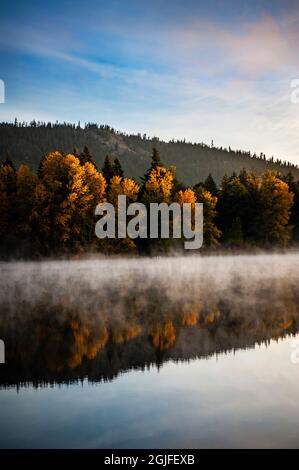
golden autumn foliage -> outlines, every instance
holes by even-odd
[[[280,179],[275,172],[268,171],[261,176],[260,181],[260,192],[261,204],[263,208],[263,216],[258,218],[262,225],[261,229],[265,231],[266,240],[270,242],[275,242],[279,241],[286,242],[290,236],[290,227],[287,227],[290,216],[290,212],[293,202],[293,194],[289,192],[288,184]]]
[[[174,176],[175,172],[175,167],[166,168],[161,166],[156,166],[150,170],[147,181],[145,183],[144,202],[169,202],[173,185]]]
[[[132,179],[128,178],[124,178],[122,182],[122,187],[124,195],[128,198],[130,202],[133,202],[137,200],[138,195],[140,188],[137,182],[136,182]]]
[[[108,199],[112,204],[117,205],[117,199],[118,195],[125,195],[129,202],[133,202],[137,199],[140,188],[137,182],[132,179],[128,178],[123,178],[119,176],[113,176],[110,181],[109,189],[108,194]]]
[[[268,171],[260,175],[254,172],[241,171],[240,175],[224,176],[219,189],[211,176],[204,183],[200,183],[191,188],[185,188],[183,184],[175,179],[175,167],[166,168],[161,161],[158,150],[154,148],[151,165],[143,177],[141,186],[133,179],[123,177],[123,172],[119,161],[111,165],[107,156],[103,169],[109,177],[109,186],[102,173],[97,170],[87,150],[78,156],[71,154],[64,154],[58,151],[50,152],[41,159],[37,174],[26,165],[21,165],[16,172],[10,159],[0,165],[0,215],[1,219],[0,240],[5,252],[7,244],[16,248],[23,243],[28,253],[45,254],[65,252],[83,252],[89,248],[93,251],[98,249],[105,253],[134,252],[151,253],[181,248],[183,237],[162,238],[160,220],[157,240],[139,237],[133,240],[128,238],[99,240],[95,235],[95,207],[106,200],[115,206],[117,223],[119,222],[117,211],[118,195],[125,195],[129,204],[136,201],[144,203],[147,207],[150,203],[167,203],[177,202],[181,205],[189,203],[193,206],[197,203],[203,203],[203,231],[204,247],[218,245],[221,238],[224,243],[230,243],[236,246],[258,244],[263,246],[271,244],[284,245],[289,241],[294,225],[296,230],[298,215],[299,191],[293,207],[295,188],[291,193],[289,185],[284,177],[274,172]],[[169,222],[170,234],[174,234],[175,223],[180,221],[173,208]]]
[[[177,195],[177,200],[180,205],[182,205],[186,203],[191,204],[193,207],[197,200],[195,193],[191,188],[187,188],[189,189],[181,190],[179,191]]]
[[[65,156],[59,152],[54,152],[47,155],[43,160],[40,179],[36,187],[35,191],[32,215],[32,221],[36,231],[44,241],[52,246],[63,245],[70,245],[75,249],[90,241],[93,237],[94,227],[94,210],[97,204],[103,201],[106,185],[103,175],[97,171],[92,162],[81,165],[78,158],[70,154]]]

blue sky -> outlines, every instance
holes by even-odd
[[[0,120],[28,120],[32,119],[107,123],[120,130],[145,133],[167,139],[178,138],[209,143],[213,138],[215,145],[247,149],[299,163],[299,104],[290,103],[290,81],[299,77],[299,10],[297,1],[254,0],[218,1],[171,0],[133,1],[55,1],[13,1],[2,0],[0,24],[0,79],[4,80],[6,88],[6,103],[0,105]]]

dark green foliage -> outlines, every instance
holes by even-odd
[[[164,166],[161,160],[159,151],[158,150],[156,147],[153,147],[152,152],[151,162],[150,166],[147,170],[143,178],[142,179],[143,182],[145,182],[148,180],[151,170],[156,168],[159,166]]]
[[[208,191],[214,196],[217,196],[218,192],[218,189],[214,179],[213,178],[210,172],[206,179],[204,183],[204,188]]]
[[[102,172],[106,180],[106,181],[108,185],[111,179],[114,175],[113,168],[111,161],[111,159],[109,155],[108,154],[105,158],[104,163],[102,170]]]
[[[299,181],[295,181],[293,174],[290,171],[288,174],[282,177],[282,180],[285,181],[288,185],[290,190],[294,195],[294,201],[292,209],[289,223],[293,228],[293,240],[297,242],[299,241]]]
[[[124,172],[122,168],[121,164],[118,158],[115,158],[112,167],[113,172],[113,176],[118,176],[122,177],[124,176]]]
[[[126,166],[127,159],[124,144],[127,144],[129,158],[133,164],[128,175],[134,178],[141,162],[149,168],[140,179],[143,183],[136,193],[137,200],[146,204],[150,202],[173,202],[183,195],[179,191],[192,191],[186,179],[179,177],[173,179],[173,168],[169,169],[161,162],[160,149],[166,149],[162,161],[182,167],[186,176],[191,168],[193,180],[198,169],[201,176],[193,188],[193,200],[204,204],[204,247],[220,244],[238,246],[256,245],[260,246],[285,245],[289,242],[293,227],[293,241],[299,241],[299,183],[294,176],[299,170],[294,166],[278,164],[265,160],[264,155],[260,159],[241,153],[242,166],[237,173],[235,165],[229,177],[226,172],[219,183],[219,168],[214,174],[214,156],[223,158],[223,152],[234,154],[235,162],[238,162],[238,154],[214,148],[180,142],[160,142],[136,136],[126,136],[104,126],[100,128],[89,124],[83,129],[79,126],[41,125],[35,122],[29,127],[17,125],[0,125],[0,135],[15,135],[29,132],[30,139],[34,134],[43,136],[61,134],[60,138],[71,133],[75,140],[68,145],[80,160],[81,164],[94,163],[93,155],[97,154],[76,140],[77,135],[85,136],[96,135],[98,143],[106,142],[113,156],[121,149],[121,158]],[[2,217],[3,234],[7,227],[11,227],[10,219],[15,220],[11,216],[14,203],[13,199],[16,192],[16,172],[13,164],[14,159],[5,153],[0,166],[2,170],[2,199],[2,213],[8,217]],[[154,241],[145,239],[136,242],[137,249],[142,253],[158,252],[181,247],[179,240],[177,245],[168,240],[160,239]],[[112,191],[111,177],[116,176],[123,178],[124,173],[120,160],[116,157],[113,162],[107,152],[102,171],[108,185],[106,196]],[[45,189],[41,183],[46,178],[44,155],[37,166],[39,182],[36,188],[39,190],[38,196],[34,193],[34,201],[44,201]],[[171,173],[170,183],[162,182],[148,183],[150,172],[160,167],[154,174],[160,174],[167,171]],[[124,245],[115,240],[106,246],[108,253],[113,245],[114,252],[132,248],[126,241]],[[193,157],[202,152],[216,152],[209,154],[210,172],[205,164],[204,153],[200,162],[190,158],[189,149]],[[64,180],[59,169],[59,191],[68,191],[68,181]],[[248,162],[260,165],[260,169],[279,169],[280,171],[253,172]],[[48,210],[47,205],[38,211],[34,211],[35,217],[42,217],[44,212]],[[94,168],[80,166],[77,160],[77,165],[80,171],[91,170],[97,172]],[[67,151],[61,153],[61,162],[67,159]],[[25,144],[23,162],[27,161]],[[128,180],[122,180],[119,184],[121,188]],[[78,154],[77,148],[84,148],[82,153]],[[61,225],[66,223],[63,213]],[[175,158],[169,161],[171,151]],[[84,226],[79,228],[84,234]],[[149,159],[150,145],[152,154]],[[42,145],[48,145],[47,139]],[[227,161],[223,168],[228,168]],[[28,217],[30,226],[32,218]],[[196,171],[193,163],[197,164]],[[176,153],[179,148],[181,154]]]
[[[70,153],[73,148],[81,149],[87,146],[98,168],[102,167],[106,155],[109,154],[121,159],[123,170],[128,177],[140,178],[149,166],[154,146],[163,156],[163,162],[165,166],[175,165],[177,178],[185,184],[192,186],[200,181],[204,181],[210,172],[218,186],[224,174],[240,173],[243,168],[261,173],[267,170],[276,170],[286,175],[290,170],[297,181],[299,177],[299,170],[297,166],[286,162],[277,162],[272,158],[265,159],[264,153],[260,156],[253,155],[246,151],[212,147],[203,143],[189,143],[182,140],[171,140],[167,142],[145,136],[120,133],[106,125],[99,125],[92,123],[86,123],[85,126],[65,123],[51,123],[35,122],[30,125],[16,121],[16,124],[6,123],[0,124],[0,159],[4,161],[6,149],[10,152],[12,160],[16,167],[21,163],[26,163],[36,170],[40,160],[40,156],[54,150]]]
[[[15,174],[16,170],[10,154],[7,150],[6,152],[6,156],[4,162],[2,164],[5,166],[10,166],[13,170]]]
[[[242,224],[241,221],[240,217],[236,217],[238,218],[234,219],[230,227],[227,231],[226,236],[226,240],[232,245],[242,245],[244,241]]]
[[[87,146],[84,146],[83,152],[78,156],[79,159],[81,163],[81,165],[84,165],[86,163],[92,163],[96,168],[96,165],[94,161],[93,157],[90,152]],[[75,156],[77,156],[76,154]]]

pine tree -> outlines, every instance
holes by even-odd
[[[72,153],[75,157],[79,158],[79,153],[77,147],[74,147]]]
[[[215,221],[217,214],[216,207],[217,201],[217,197],[213,195],[203,187],[196,185],[194,188],[194,192],[196,199],[198,203],[203,203],[203,224],[204,245],[206,246],[219,245],[219,239],[222,233],[218,228]]]
[[[149,181],[148,180],[149,178],[152,170],[156,170],[158,167],[162,167],[164,166],[161,160],[159,151],[158,150],[156,147],[153,147],[153,149],[151,161],[151,165],[149,169],[146,172],[143,178],[141,178],[143,182]]]
[[[124,175],[124,172],[122,168],[121,164],[118,158],[115,158],[112,166],[113,172],[113,176],[120,176],[122,179]]]
[[[233,220],[231,227],[228,230],[226,235],[226,239],[230,244],[239,245],[243,243],[244,241],[242,225],[240,218],[241,217],[237,217],[237,218]]]
[[[10,155],[9,151],[6,151],[6,157],[4,162],[3,163],[4,166],[10,166],[14,172],[15,174],[16,172],[16,170]]]
[[[204,183],[204,186],[206,190],[210,192],[213,196],[217,196],[218,192],[218,189],[216,184],[211,174],[210,172]]]
[[[104,162],[104,164],[102,168],[102,172],[105,179],[108,185],[109,185],[110,181],[113,176],[113,169],[109,155],[106,155]]]
[[[83,150],[79,156],[78,157],[80,161],[81,165],[83,165],[86,163],[90,163],[92,164],[97,168],[92,155],[91,154],[88,147],[86,145]],[[77,156],[76,154],[75,156]]]

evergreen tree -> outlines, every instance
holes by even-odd
[[[76,157],[79,158],[79,153],[77,147],[74,147],[73,150],[72,154]]]
[[[97,168],[92,155],[91,155],[88,147],[86,145],[83,150],[83,151],[78,157],[80,161],[81,165],[83,165],[86,163],[90,163],[92,164]],[[75,156],[77,156],[76,154]]]
[[[16,183],[16,173],[11,165],[5,163],[0,165],[0,218],[1,222],[0,227],[0,238],[9,236],[14,232],[15,226],[15,205]]]
[[[37,182],[37,178],[36,173],[31,170],[27,165],[20,165],[16,173],[16,216],[15,231],[17,235],[26,235],[30,234],[31,230],[31,221],[30,219],[32,211],[34,198],[34,194]]]
[[[113,172],[113,176],[120,176],[122,179],[124,175],[124,172],[122,168],[121,164],[118,158],[115,158],[112,166]]]
[[[106,155],[104,162],[104,164],[102,168],[102,172],[105,179],[108,185],[109,185],[111,179],[114,175],[113,172],[113,168],[110,157],[109,155]]]
[[[217,206],[217,213],[218,211],[217,223],[223,234],[224,240],[228,241],[230,230],[235,220],[239,219],[242,226],[242,229],[249,221],[249,209],[253,210],[250,204],[249,191],[245,183],[248,184],[247,179],[241,181],[241,179],[235,175],[230,177],[226,175],[222,179]]]
[[[221,232],[218,228],[215,222],[216,217],[217,213],[216,211],[217,197],[213,195],[202,187],[197,185],[194,188],[194,192],[198,203],[203,203],[203,226],[204,246],[209,246],[218,245]]]
[[[159,151],[158,150],[156,147],[153,147],[151,162],[150,168],[147,170],[143,178],[141,178],[143,182],[147,182],[150,177],[152,170],[156,170],[158,167],[162,167],[164,166],[161,160]]]
[[[240,217],[235,218],[233,221],[231,226],[228,230],[226,236],[227,242],[228,240],[230,244],[236,245],[240,245],[244,242],[243,231],[242,225]]]
[[[216,183],[213,178],[210,172],[204,183],[204,186],[206,190],[210,192],[213,196],[217,196],[218,192],[218,189]]]
[[[6,151],[6,155],[5,159],[3,163],[4,166],[8,166],[11,167],[11,168],[14,172],[15,173],[16,171],[15,167],[11,158],[11,156],[9,152],[10,151]]]

